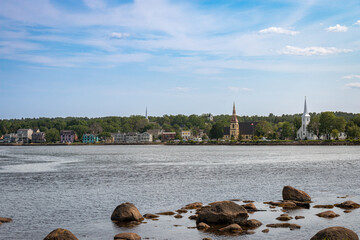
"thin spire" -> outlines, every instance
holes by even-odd
[[[306,95],[305,97],[304,107],[304,111],[303,115],[308,115],[307,105],[306,100]]]
[[[235,102],[233,102],[233,115],[237,116],[236,115]]]
[[[146,119],[148,119],[147,106],[146,107],[146,111],[145,115]]]
[[[235,102],[233,102],[233,111],[232,118],[231,122],[236,122],[237,124],[238,121],[236,113],[235,104]]]

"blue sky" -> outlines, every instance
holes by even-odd
[[[155,0],[124,1],[118,0],[57,0],[0,0],[0,118],[88,116],[125,116],[143,114],[147,105],[149,115],[178,114],[232,114],[232,101],[236,101],[238,115],[292,114],[302,112],[304,96],[307,96],[308,107],[311,112],[333,111],[360,112],[360,2],[356,0],[341,1],[309,0],[282,0],[204,1],[177,1]]]

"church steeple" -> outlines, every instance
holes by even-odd
[[[236,116],[235,102],[233,102],[233,109],[232,118],[231,122],[234,123],[238,123],[237,114]]]
[[[303,116],[309,116],[309,114],[307,108],[306,96],[305,95],[304,109]]]

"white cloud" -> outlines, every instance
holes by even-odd
[[[130,34],[128,33],[112,32],[110,35],[111,38],[121,39],[125,38],[130,37]]]
[[[96,9],[102,9],[106,8],[106,5],[104,1],[102,0],[83,0],[84,4],[88,7],[95,10]]]
[[[260,30],[259,33],[263,33],[264,34],[269,33],[282,34],[287,35],[291,35],[293,36],[299,34],[299,32],[285,29],[280,27],[268,27],[270,28]]]
[[[241,87],[229,86],[228,89],[229,90],[232,92],[237,92],[246,91],[248,92],[253,90],[253,89]]]
[[[359,19],[356,23],[355,21],[355,25],[360,25],[360,21]]]
[[[348,75],[346,76],[341,77],[344,79],[351,79],[356,78],[360,78],[360,75]]]
[[[353,83],[349,83],[345,85],[346,87],[360,89],[360,82],[351,82]]]
[[[279,52],[282,54],[289,55],[311,56],[316,55],[326,55],[340,53],[346,53],[351,52],[354,50],[348,49],[340,49],[332,47],[324,48],[326,47],[310,47],[302,48],[291,46],[285,46],[287,47],[283,50]]]
[[[348,31],[348,27],[339,25],[340,24],[336,24],[336,25],[325,29],[329,32],[346,32]]]

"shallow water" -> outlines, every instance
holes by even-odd
[[[201,239],[205,237],[216,239],[308,239],[321,229],[331,226],[343,226],[351,229],[360,235],[360,209],[347,214],[337,208],[333,209],[340,217],[330,220],[320,218],[314,215],[327,209],[294,210],[289,212],[290,216],[303,215],[305,219],[289,221],[302,225],[301,230],[272,229],[266,234],[261,232],[266,224],[279,222],[274,219],[282,213],[278,207],[274,213],[261,202],[281,199],[282,186],[291,185],[307,192],[312,198],[315,204],[332,204],[350,200],[360,202],[360,146],[354,146],[53,146],[13,147],[0,146],[0,217],[13,217],[13,223],[5,223],[0,226],[0,239],[42,239],[54,229],[59,227],[68,229],[80,239],[112,239],[115,234],[128,231],[135,232],[144,238],[157,239]],[[268,211],[253,213],[250,217],[262,221],[264,225],[255,230],[255,234],[232,237],[223,237],[187,228],[195,226],[195,222],[186,218],[176,219],[171,216],[162,216],[159,221],[149,221],[131,229],[121,228],[111,222],[110,217],[115,207],[124,202],[133,202],[142,214],[176,210],[189,203],[199,201],[205,203],[229,199],[254,200],[257,207]],[[346,200],[336,197],[350,195]]]

